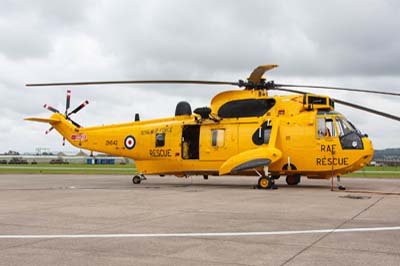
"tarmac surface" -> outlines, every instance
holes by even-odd
[[[196,177],[186,179],[150,176],[141,185],[133,185],[128,175],[15,175],[0,175],[0,265],[400,265],[400,195],[375,193],[330,192],[330,180],[302,180],[297,187],[286,186],[285,180],[278,180],[279,190],[253,189],[258,177],[212,177],[208,180]],[[391,192],[400,192],[400,179],[342,178],[342,182],[349,190]]]

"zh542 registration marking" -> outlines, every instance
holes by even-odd
[[[118,140],[106,140],[105,143],[106,146],[118,146]]]

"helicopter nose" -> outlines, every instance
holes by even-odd
[[[374,149],[373,148],[372,142],[368,137],[364,137],[363,139],[364,145],[365,150],[370,151],[373,153]]]
[[[365,154],[363,158],[364,159],[363,162],[360,163],[360,167],[363,167],[369,164],[373,157],[374,153],[373,144],[372,146],[372,142],[368,137],[364,137],[362,138],[364,147]]]

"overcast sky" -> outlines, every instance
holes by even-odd
[[[0,114],[0,153],[10,150],[33,152],[38,147],[49,148],[53,151],[75,151],[71,145],[62,146],[62,137],[55,132],[45,135],[48,125],[24,121],[24,117],[33,116],[46,117],[51,114],[42,107],[45,102],[63,111],[67,87],[35,88],[25,87],[24,83],[67,81],[153,79],[198,79],[232,81],[246,78],[257,65],[275,63],[281,66],[267,74],[267,78],[279,83],[315,84],[400,92],[400,2],[384,0],[370,1],[210,1],[206,0],[156,1],[99,1],[71,0],[67,1],[41,0],[34,1],[0,0],[0,91],[1,95]],[[232,87],[173,86],[169,85],[150,86],[115,85],[107,86],[72,87],[72,107],[87,99],[91,103],[74,118],[85,126],[131,121],[137,111],[143,119],[173,116],[177,101],[188,100],[193,108],[208,105],[215,94]],[[371,114],[337,105],[337,109],[371,138],[376,148],[400,147],[400,123]],[[373,95],[314,90],[314,92],[363,105],[400,116],[399,98]]]

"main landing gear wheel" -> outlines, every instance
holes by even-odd
[[[142,179],[142,177],[138,175],[135,175],[132,179],[133,184],[140,184]]]
[[[286,178],[286,182],[287,184],[292,186],[294,185],[298,185],[300,182],[300,175],[288,175]]]
[[[274,180],[272,178],[265,176],[261,176],[258,181],[258,188],[265,189],[271,189],[269,188],[275,189],[277,188],[274,183]]]

